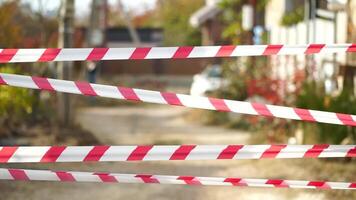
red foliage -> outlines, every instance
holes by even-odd
[[[294,74],[293,79],[293,83],[294,83],[296,87],[295,92],[294,90],[295,95],[298,95],[299,94],[303,83],[306,77],[305,72],[304,70],[297,70]]]
[[[281,84],[281,80],[276,80],[268,78],[262,78],[260,79],[255,79],[248,81],[247,86],[247,92],[249,97],[256,96],[256,95],[264,98],[270,103],[274,104],[278,104],[282,102],[282,100],[279,94]]]

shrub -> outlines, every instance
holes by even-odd
[[[319,86],[316,82],[310,82],[303,85],[301,92],[297,97],[296,104],[298,107],[319,110],[323,110],[332,112],[336,112],[350,114],[356,113],[356,99],[354,95],[351,90],[345,89],[339,95],[335,96],[330,96],[325,94],[323,88]],[[327,124],[317,123],[319,124],[311,124],[303,123],[303,127],[305,134],[305,140],[309,141],[308,138],[312,138],[317,141],[315,142],[340,144],[347,138],[352,139],[355,143],[355,128],[351,127],[337,125]]]
[[[8,127],[10,128],[16,126],[17,123],[25,118],[30,116],[33,111],[32,106],[35,100],[30,90],[21,88],[5,86],[0,86],[0,126],[4,127]],[[20,71],[14,67],[1,67],[0,72],[7,73],[15,73]]]

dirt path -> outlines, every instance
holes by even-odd
[[[183,119],[183,115],[187,113],[188,109],[177,107],[158,106],[148,107],[137,107],[132,106],[128,107],[104,108],[94,108],[84,109],[80,111],[77,118],[77,122],[85,129],[92,131],[104,144],[147,144],[170,143],[218,144],[244,143],[248,140],[249,134],[245,132],[210,126],[205,126],[197,124],[188,123]]]
[[[211,127],[188,123],[182,117],[188,110],[183,108],[163,106],[141,107],[123,107],[88,108],[78,111],[77,121],[83,128],[91,131],[104,144],[181,144],[240,144],[248,142],[249,133],[217,127]],[[351,199],[356,196],[351,192],[338,191],[331,193],[327,191],[315,190],[259,188],[215,187],[161,185],[126,184],[69,183],[34,182],[30,184],[23,182],[0,182],[1,194],[0,199],[125,199],[202,199],[206,200],[219,199],[242,199],[246,200],[273,199],[288,199],[292,200],[307,199],[317,200],[322,199],[333,199],[337,197],[344,199]],[[154,162],[108,163],[70,164],[66,163],[39,165],[16,165],[20,168],[32,168],[91,171],[106,171],[122,173],[145,173],[175,175],[220,176],[228,176],[258,178],[305,179],[314,179],[344,181],[350,181],[356,172],[354,165],[350,164],[325,162],[313,159],[306,160],[250,160],[228,161],[184,161]],[[330,177],[330,172],[322,169],[335,168],[339,170]]]

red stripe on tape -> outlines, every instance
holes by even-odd
[[[76,81],[74,82],[75,84],[82,94],[89,96],[97,96],[97,94],[89,83],[85,82]]]
[[[5,163],[11,158],[18,148],[19,147],[2,147],[0,151],[0,163]]]
[[[281,150],[287,146],[288,145],[271,145],[270,148],[269,148],[265,151],[264,152],[261,156],[261,158],[274,158],[279,154]]]
[[[7,84],[0,75],[0,85],[7,85]]]
[[[189,154],[196,146],[197,145],[181,145],[172,155],[169,160],[185,160],[186,158]]]
[[[59,53],[60,53],[61,49],[57,48],[49,48],[45,50],[41,56],[38,61],[41,62],[47,62],[52,61],[56,58]]]
[[[191,176],[180,176],[176,179],[179,180],[183,180],[186,184],[191,185],[202,185],[200,181],[196,180],[195,177]]]
[[[110,48],[93,48],[93,49],[88,56],[86,60],[92,61],[96,61],[101,60],[109,49]]]
[[[307,47],[307,51],[306,49],[305,54],[312,54],[319,53],[325,45],[326,44],[311,44]]]
[[[125,99],[130,100],[137,101],[141,101],[132,88],[120,87],[118,87],[119,92],[123,95]]]
[[[348,151],[346,156],[349,157],[356,157],[356,147],[353,148]]]
[[[42,157],[40,162],[53,162],[57,161],[58,158],[66,148],[65,146],[52,146],[54,147],[50,147],[50,149],[46,151],[46,152],[43,157]]]
[[[28,181],[29,179],[24,170],[18,169],[8,169],[9,172],[14,179],[15,180],[19,180]]]
[[[216,110],[221,111],[227,112],[231,111],[223,99],[209,98],[209,100],[213,106],[214,106]]]
[[[266,184],[270,184],[275,186],[276,187],[281,187],[286,188],[284,187],[289,187],[288,185],[284,183],[284,180],[274,179],[269,179],[266,183]]]
[[[95,146],[88,154],[84,159],[84,161],[99,161],[104,154],[110,147],[111,146]]]
[[[139,160],[143,160],[144,158],[147,154],[153,147],[152,145],[148,145],[146,146],[140,146],[136,147],[134,151],[131,153],[127,159],[129,161]]]
[[[352,182],[349,186],[349,188],[356,188],[356,182]]]
[[[314,122],[316,121],[312,115],[311,115],[309,110],[296,108],[293,108],[294,112],[301,118],[301,120],[307,121]]]
[[[346,51],[349,52],[356,52],[356,44],[351,44]]]
[[[315,158],[319,156],[320,154],[321,153],[322,153],[324,149],[328,148],[330,146],[327,144],[321,144],[319,145],[313,145],[313,147],[306,152],[303,157],[311,158]]]
[[[259,103],[251,103],[251,104],[253,107],[257,112],[258,113],[263,116],[271,117],[273,116],[271,112],[269,110],[266,105]]]
[[[337,113],[336,114],[338,118],[343,124],[347,125],[356,126],[356,121],[354,121],[350,115]]]
[[[47,78],[37,77],[33,77],[35,76],[31,77],[35,84],[41,89],[49,91],[54,91],[54,89],[50,83],[49,82]]]
[[[68,182],[72,182],[76,181],[74,177],[71,173],[58,171],[59,172],[55,172],[57,176],[60,180],[61,181]]]
[[[324,189],[328,189],[332,188],[325,182],[321,181],[310,181],[308,184],[308,186],[313,186],[317,188]]]
[[[161,92],[162,97],[164,98],[167,103],[171,105],[175,105],[182,106],[182,104],[178,97],[177,98],[177,94],[173,93],[165,92]]]
[[[226,182],[233,184],[231,185],[238,186],[248,186],[246,182],[245,182],[240,178],[227,178],[223,181]]]
[[[129,59],[145,59],[145,58],[151,49],[150,47],[142,47],[140,48],[135,48],[134,52],[132,54]]]
[[[144,183],[159,183],[159,182],[156,178],[152,178],[152,175],[149,175],[139,174],[134,177],[141,178]]]
[[[283,46],[284,45],[267,45],[267,46],[264,52],[263,51],[263,55],[274,55],[278,54],[278,53]]]
[[[94,173],[94,175],[96,175],[104,182],[110,183],[114,183],[119,182],[116,178],[116,177],[113,176],[106,173]]]
[[[174,52],[173,58],[187,58],[193,49],[193,47],[189,46],[185,46],[181,47],[178,47],[178,48],[175,53]]]
[[[227,57],[231,56],[232,53],[236,47],[236,46],[231,45],[227,45],[225,46],[221,46],[218,51],[216,55],[214,56],[219,57]]]
[[[228,145],[219,155],[217,159],[232,159],[237,153],[242,147],[243,149],[243,145]]]
[[[11,61],[11,60],[14,56],[17,53],[18,49],[3,49],[0,53],[0,63],[6,63],[10,61]]]

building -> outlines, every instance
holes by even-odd
[[[330,44],[335,43],[354,43],[356,40],[356,13],[352,11],[356,9],[356,0],[325,0],[321,1],[317,0],[269,0],[264,9],[256,12],[256,1],[252,0],[241,1],[241,5],[249,5],[252,7],[251,24],[253,30],[258,25],[266,30],[268,43],[273,44],[296,45],[314,43]],[[294,77],[303,73],[302,76],[315,80],[324,81],[326,90],[329,93],[340,92],[347,79],[353,86],[356,62],[356,56],[344,53],[340,53],[336,55],[323,53],[310,56],[301,55],[293,56],[274,56],[270,57],[270,64],[272,69],[271,78],[281,80],[287,87],[282,89],[286,92],[293,92],[296,88],[293,84],[295,81]],[[192,15],[190,19],[190,24],[201,29],[203,40],[202,45],[213,45],[224,44],[221,35],[223,27],[219,21],[220,16],[223,14],[218,5],[219,0],[206,0],[205,6]],[[254,39],[244,38],[246,44],[250,44],[255,43]],[[236,10],[244,15],[242,10]],[[243,24],[247,20],[242,20]],[[252,36],[254,31],[250,31]]]
[[[275,44],[293,45],[315,43],[327,44],[338,43],[351,43],[350,36],[348,32],[348,18],[356,14],[353,12],[347,12],[346,6],[346,1],[330,1],[300,0],[293,1],[287,0],[270,0],[266,6],[265,22],[267,30],[269,31],[269,43]],[[345,53],[340,53],[336,56],[326,53],[309,56],[300,55],[296,56],[275,56],[271,57],[272,74],[275,78],[284,80],[288,82],[293,80],[293,76],[299,71],[305,71],[309,74],[309,78],[315,80],[324,81],[326,92],[330,93],[339,92],[342,88],[343,82],[345,75],[344,71],[350,64]],[[297,23],[290,25],[282,25],[283,17],[289,14],[297,11],[297,9],[303,9],[304,13],[303,19]],[[332,3],[338,2],[339,10],[332,9]],[[354,7],[355,1],[349,1]],[[293,86],[289,89],[293,90]]]
[[[221,32],[222,34],[222,25],[218,18],[218,17],[221,13],[221,11],[218,6],[219,1],[221,0],[206,0],[205,6],[201,8],[193,14],[190,18],[190,23],[193,27],[202,29],[201,30],[202,38],[202,45],[213,45],[220,44],[222,41]]]
[[[107,46],[110,48],[129,47],[133,47],[135,46],[133,42],[132,41],[129,31],[126,27],[111,27],[106,29],[106,34]],[[161,46],[163,42],[163,30],[160,28],[137,28],[136,31],[140,39],[140,46],[143,47]]]

